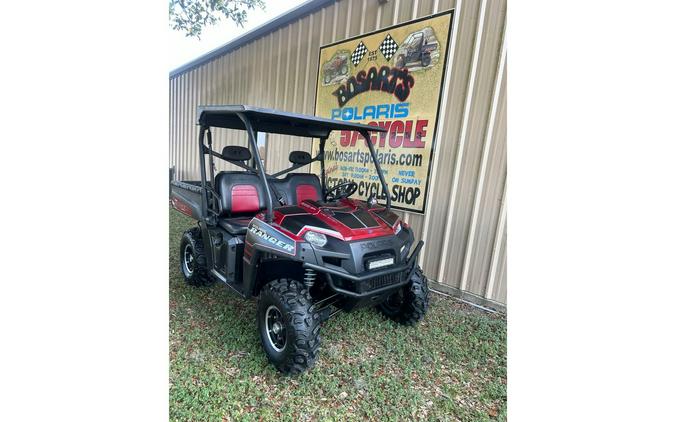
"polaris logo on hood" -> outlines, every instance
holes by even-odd
[[[266,231],[254,224],[249,228],[249,232],[268,243],[271,244],[274,249],[280,249],[285,252],[291,254],[295,255],[295,246],[294,242],[290,239],[286,241],[269,234]],[[284,235],[278,236],[280,237]]]

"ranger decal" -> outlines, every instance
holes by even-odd
[[[261,222],[260,220],[254,219],[249,229],[249,233],[255,236],[252,241],[261,245],[293,255],[295,255],[295,241],[294,241],[270,226]]]

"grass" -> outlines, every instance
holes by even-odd
[[[313,369],[297,377],[282,376],[268,363],[260,345],[255,322],[256,300],[242,300],[222,284],[195,289],[184,284],[178,263],[178,249],[182,232],[193,224],[191,220],[171,209],[170,222],[170,419],[175,420],[271,420],[294,421],[317,420],[450,420],[473,421],[506,419],[506,322],[503,317],[486,313],[433,293],[428,314],[418,326],[413,328],[402,327],[384,318],[372,309],[340,314],[323,324],[321,335],[322,343],[319,360]]]

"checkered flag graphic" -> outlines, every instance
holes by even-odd
[[[358,65],[358,64],[361,60],[368,50],[366,46],[361,41],[356,48],[352,53],[351,56],[351,60],[354,66]]]
[[[395,40],[394,40],[389,33],[387,35],[380,45],[379,49],[382,54],[386,59],[388,61],[391,59],[399,47]]]

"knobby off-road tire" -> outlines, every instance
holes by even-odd
[[[415,324],[422,319],[428,309],[429,297],[429,292],[427,284],[427,279],[420,268],[416,267],[413,271],[410,282],[404,286],[382,303],[376,307],[382,314],[396,322],[401,324],[410,326]]]
[[[210,283],[207,271],[207,263],[200,231],[196,226],[184,232],[181,242],[180,249],[180,268],[185,280],[186,284],[193,286],[202,286]]]
[[[269,360],[283,374],[297,374],[314,366],[318,355],[320,340],[320,316],[315,310],[311,310],[312,300],[306,287],[301,283],[292,279],[278,279],[270,282],[264,286],[259,296],[257,311],[257,322],[263,348]]]

